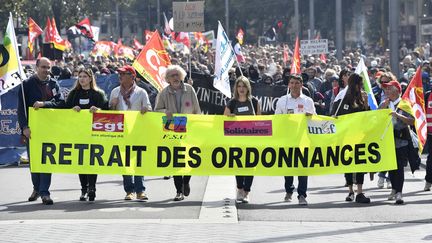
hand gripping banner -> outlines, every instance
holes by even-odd
[[[229,117],[217,115],[191,115],[177,114],[169,121],[163,113],[148,112],[143,115],[134,111],[102,111],[92,114],[87,110],[77,111],[60,109],[31,109],[30,116],[31,139],[30,143],[31,171],[36,172],[97,174],[174,175],[259,175],[264,176],[338,174],[350,172],[370,172],[396,170],[395,146],[392,127],[388,110],[380,110],[356,113],[335,118],[322,116],[309,116],[298,114]]]

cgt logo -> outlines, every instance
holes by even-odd
[[[162,117],[163,129],[165,131],[171,131],[179,133],[185,133],[186,131],[187,118],[188,117],[184,116],[173,117],[173,119],[167,119],[166,115]]]
[[[93,118],[92,131],[107,132],[123,132],[124,130],[124,114],[117,114],[97,113],[93,113]]]

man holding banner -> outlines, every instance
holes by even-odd
[[[186,71],[178,65],[169,65],[164,74],[164,80],[170,84],[162,90],[158,95],[155,107],[155,111],[160,112],[165,112],[166,116],[164,121],[166,130],[170,130],[174,131],[176,123],[181,125],[178,119],[176,122],[176,117],[172,117],[174,113],[181,114],[200,114],[201,110],[199,104],[194,88],[190,85],[183,82],[186,76]],[[176,190],[176,196],[174,197],[174,201],[180,201],[184,200],[184,196],[189,196],[190,190],[190,183],[191,176],[183,176],[173,176]]]
[[[415,118],[408,113],[397,106],[401,100],[401,96],[402,88],[398,81],[393,80],[387,83],[381,83],[387,98],[382,104],[380,108],[389,108],[393,111],[391,112],[394,132],[396,151],[397,169],[395,170],[389,171],[389,175],[392,185],[392,191],[388,198],[390,200],[396,200],[394,204],[403,204],[404,202],[402,198],[402,192],[404,181],[404,168],[408,160],[409,149],[408,147],[411,137],[409,129],[409,126],[414,125]]]
[[[281,97],[277,102],[276,107],[275,114],[297,114],[316,115],[316,112],[313,100],[302,93],[303,81],[302,76],[293,74],[289,80],[288,86],[290,93]],[[307,205],[306,195],[307,188],[307,184],[308,176],[298,176],[298,184],[297,191],[299,195],[298,198],[300,205]],[[286,194],[284,201],[291,202],[294,189],[293,180],[293,176],[285,176],[285,185],[284,183]]]
[[[46,108],[59,107],[64,107],[64,99],[60,91],[59,85],[56,80],[51,78],[49,74],[51,67],[51,61],[47,58],[43,57],[36,61],[36,74],[23,82],[22,86],[20,87],[18,105],[18,119],[21,130],[26,139],[27,151],[30,159],[29,144],[31,140],[31,133],[30,128],[28,125],[28,108],[33,106],[35,108],[48,107]],[[46,205],[52,205],[53,201],[50,197],[49,189],[51,181],[51,173],[31,173],[33,187],[33,191],[31,195],[28,199],[28,201],[33,201],[37,200],[39,196],[42,197],[42,203]]]
[[[146,91],[135,84],[136,72],[132,66],[127,65],[118,69],[120,80],[120,86],[113,89],[110,96],[109,107],[113,110],[130,110],[141,111],[142,114],[152,110],[148,95]],[[125,200],[133,200],[136,193],[136,199],[143,201],[149,199],[145,193],[144,176],[139,176],[123,175],[123,181],[124,189],[126,193]]]

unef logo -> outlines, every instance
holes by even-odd
[[[317,120],[313,121],[314,120],[308,120],[308,132],[311,134],[332,134],[336,133],[336,128],[335,124],[331,121],[319,121]]]
[[[92,131],[109,132],[123,132],[124,130],[124,114],[117,114],[97,113],[93,113],[93,118]]]

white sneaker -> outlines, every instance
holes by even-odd
[[[428,182],[425,183],[424,191],[430,191],[431,189],[432,183]]]
[[[236,200],[239,201],[243,201],[244,197],[244,190],[242,189],[237,189],[237,193]]]
[[[249,192],[244,192],[244,196],[242,200],[243,203],[249,203],[250,199],[249,198]]]
[[[306,199],[303,195],[301,195],[298,197],[299,203],[299,205],[307,205],[308,203]]]
[[[292,200],[292,193],[286,193],[284,200],[284,201],[289,202],[293,201]]]
[[[395,204],[403,204],[404,202],[402,198],[402,194],[403,193],[400,192],[396,193],[395,198],[396,199]]]
[[[381,177],[378,178],[377,187],[381,189],[384,188],[384,184],[385,178]]]
[[[392,187],[391,181],[389,179],[387,182],[387,189],[391,189]]]
[[[389,196],[388,195],[388,200],[395,200],[396,191],[393,189],[392,190]]]

